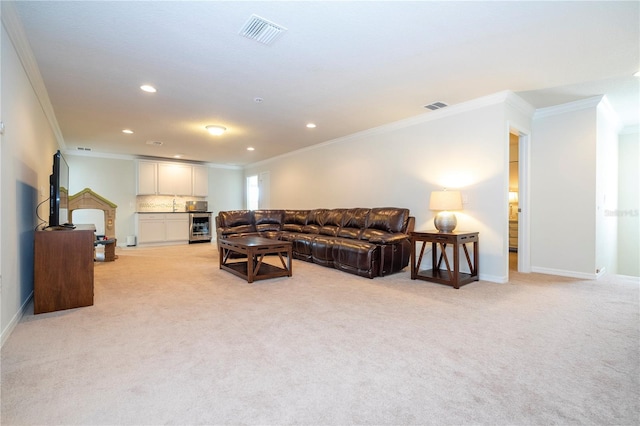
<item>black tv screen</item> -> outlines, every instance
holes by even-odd
[[[53,156],[53,164],[52,173],[50,176],[50,198],[49,221],[49,227],[73,227],[68,223],[68,206],[69,184],[69,166],[59,150]]]

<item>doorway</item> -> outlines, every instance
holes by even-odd
[[[518,270],[518,224],[519,194],[519,135],[512,132],[509,133],[509,193],[508,197],[509,209],[509,232],[508,230],[509,238],[508,248],[509,256],[509,270]]]
[[[509,134],[509,176],[508,219],[509,241],[507,254],[509,259],[507,271],[514,271],[526,273],[531,272],[530,251],[529,177],[530,171],[530,132],[510,127]]]

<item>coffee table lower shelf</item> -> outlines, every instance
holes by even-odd
[[[290,271],[268,264],[262,263],[257,274],[253,276],[253,281],[257,280],[290,276]],[[220,268],[227,271],[244,279],[248,279],[248,266],[247,262],[239,262],[227,263]]]

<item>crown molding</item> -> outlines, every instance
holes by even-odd
[[[598,106],[604,97],[603,95],[600,95],[580,100],[558,105],[537,109],[533,117],[534,121],[536,119],[563,114],[565,113],[578,111],[590,108],[594,108]]]
[[[444,108],[428,112],[412,117],[383,125],[317,144],[286,153],[244,166],[245,169],[249,168],[256,167],[298,154],[315,150],[330,145],[347,142],[352,139],[363,137],[376,135],[406,128],[475,110],[481,108],[506,102],[508,98],[512,102],[517,103],[516,99],[520,99],[520,107],[525,104],[528,105],[512,91],[502,91],[497,93],[468,101],[458,104],[451,105]]]

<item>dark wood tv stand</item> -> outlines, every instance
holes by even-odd
[[[35,232],[34,261],[34,314],[56,311],[93,305],[94,289],[94,255],[95,225],[77,225],[75,229],[44,230]]]

